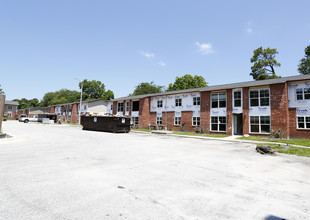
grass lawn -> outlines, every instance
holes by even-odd
[[[310,147],[310,139],[295,139],[285,140],[269,139],[264,139],[261,137],[252,136],[248,137],[240,137],[236,139],[247,140],[258,141],[269,142],[273,142],[289,144],[304,146]]]
[[[286,150],[278,145],[279,144],[272,144],[264,143],[262,144],[257,144],[257,146],[264,145],[269,145],[272,149],[277,150],[278,153],[281,153],[295,155],[299,156],[310,157],[310,149],[305,148],[301,148],[290,146],[288,147],[291,147],[287,150]]]
[[[151,132],[151,130],[145,129],[131,129],[129,130],[136,131],[140,131],[147,132]]]
[[[194,132],[187,132],[177,131],[173,131],[173,134],[184,135],[197,136],[210,137],[221,138],[228,137],[228,135],[216,134],[198,134]]]
[[[198,134],[194,132],[187,132],[177,131],[173,131],[173,134],[183,135],[196,136],[210,137],[221,138],[228,137],[228,135],[216,134]],[[130,129],[133,131],[139,131],[150,132],[153,130],[143,129]]]

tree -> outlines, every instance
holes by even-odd
[[[163,92],[163,90],[164,86],[155,85],[153,81],[149,83],[147,82],[143,82],[137,85],[134,91],[130,96],[141,95],[146,94],[159,93]]]
[[[19,103],[18,108],[19,109],[23,109],[27,108],[38,107],[39,105],[39,100],[36,98],[31,99],[29,100],[25,98],[21,98],[23,99],[15,99],[12,101],[17,101]]]
[[[270,48],[264,49],[261,47],[255,50],[254,49],[254,54],[252,58],[251,59],[251,63],[254,63],[252,67],[251,66],[252,72],[249,74],[256,80],[262,80],[267,79],[280,78],[280,77],[276,75],[274,68],[275,67],[279,67],[282,65],[276,61],[275,56],[278,53],[276,49],[272,49]]]
[[[176,77],[176,79],[174,83],[169,84],[167,91],[181,90],[186,89],[196,88],[205,87],[207,86],[207,84],[205,80],[202,76],[198,76],[198,75],[193,76],[189,74],[187,74],[181,77]]]
[[[0,85],[0,94],[4,94],[4,92],[1,87],[1,83]]]
[[[80,94],[78,91],[65,89],[61,89],[61,90],[53,92],[49,92],[45,94],[40,104],[42,107],[54,105],[67,103],[76,102],[80,100]]]
[[[86,79],[83,80],[83,81],[79,83],[80,90],[82,86],[83,83],[83,92],[82,90],[83,96],[83,100],[99,99],[103,98],[104,99],[109,100],[114,98],[114,93],[110,90],[106,91],[105,89],[105,85],[100,81],[93,80],[89,81]]]
[[[299,64],[298,66],[298,70],[301,74],[305,75],[310,74],[310,45],[305,48],[305,57],[301,59]]]

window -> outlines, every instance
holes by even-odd
[[[129,110],[129,101],[126,102],[125,111],[128,112]]]
[[[113,103],[111,103],[110,110],[113,111]]]
[[[176,98],[175,101],[175,106],[182,106],[182,99],[180,98]]]
[[[10,112],[8,112],[7,115],[7,117],[12,117],[12,113]]]
[[[250,132],[253,133],[270,133],[270,116],[250,116]]]
[[[88,105],[84,104],[84,110],[87,110],[87,106]]]
[[[139,101],[133,101],[132,104],[132,111],[139,111]]]
[[[200,126],[200,117],[193,117],[192,124],[194,126]]]
[[[211,104],[212,108],[225,108],[226,106],[226,93],[214,93],[212,94],[211,95]]]
[[[117,103],[117,111],[119,112],[123,112],[123,104],[125,103],[121,102],[119,103]]]
[[[136,117],[132,117],[131,120],[131,124],[138,125],[139,121],[138,119],[140,118]]]
[[[157,124],[161,125],[162,123],[162,117],[157,117],[156,124]]]
[[[305,88],[304,91],[304,99],[307,100],[305,99],[310,99],[310,88]]]
[[[8,110],[12,110],[13,108],[14,107],[10,105],[8,106],[7,107]]]
[[[310,116],[304,116],[296,118],[298,119],[297,122],[298,120],[297,127],[299,129],[310,129]]]
[[[163,100],[158,100],[157,102],[157,106],[158,108],[162,108],[163,106]]]
[[[218,94],[211,94],[211,102],[212,104],[211,103],[212,108],[218,108]]]
[[[193,97],[193,105],[200,105],[200,97]]]
[[[233,95],[234,97],[234,107],[241,107],[241,91],[234,91]]]
[[[267,89],[263,89],[265,90],[260,90],[260,106],[269,106],[269,90]]]
[[[296,94],[297,100],[303,100],[303,89],[296,89]]]
[[[250,90],[250,105],[251,107],[264,106],[269,106],[269,89],[261,89],[259,90]]]
[[[211,117],[211,130],[214,131],[226,131],[226,117]]]
[[[303,88],[305,89],[300,88],[298,89],[296,89],[296,96],[297,100],[305,100],[310,99],[310,88]]]
[[[175,125],[180,125],[181,123],[181,117],[175,117],[174,124]]]

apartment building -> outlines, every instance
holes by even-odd
[[[277,131],[281,131],[285,137],[296,138],[310,138],[310,75],[299,75],[276,79],[236,83],[176,91],[119,98],[109,101],[107,105],[107,113],[121,115],[125,115],[131,117],[132,123],[141,128],[146,128],[150,125],[162,125],[169,130],[180,130],[180,125],[184,125],[184,130],[189,131],[194,131],[197,126],[202,127],[205,133],[213,134],[242,135],[269,135],[272,130]]]
[[[4,110],[4,115],[7,116],[8,119],[15,119],[19,116],[17,116],[18,112],[17,113],[19,103],[16,101],[5,101]]]

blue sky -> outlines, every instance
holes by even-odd
[[[78,91],[78,83],[74,78],[103,81],[107,89],[111,89],[117,97],[125,96],[132,92],[138,83],[153,81],[157,84],[166,86],[174,81],[177,76],[188,74],[203,76],[210,85],[214,85],[252,80],[249,75],[253,50],[261,46],[278,49],[277,60],[283,65],[275,70],[277,74],[283,76],[298,75],[297,66],[300,59],[304,57],[304,50],[310,43],[310,33],[309,0],[288,1],[284,0],[240,1],[196,1],[168,0],[144,1],[64,0],[43,1],[39,0],[12,0],[8,1],[0,0],[0,83],[9,100],[16,98],[42,98],[46,92],[55,91],[64,88]]]

